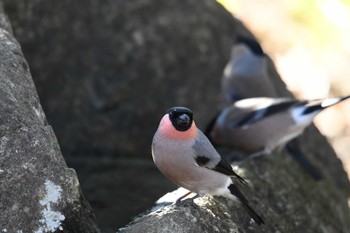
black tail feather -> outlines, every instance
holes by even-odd
[[[307,101],[307,106],[305,109],[302,114],[305,115],[318,111],[318,112],[322,110],[332,106],[341,102],[349,98],[350,98],[350,96],[347,96],[339,98],[337,101],[336,101],[332,103],[326,104],[327,99],[323,100],[319,99],[317,100],[313,100]],[[327,100],[332,100],[332,98],[331,98]]]
[[[265,224],[264,220],[246,203],[241,203],[241,205],[248,213],[254,220],[258,225]]]
[[[349,96],[347,96],[340,98],[340,101],[339,102],[343,101],[350,98],[350,94]]]
[[[317,111],[320,111],[324,109],[325,108],[320,105],[312,105],[314,106],[310,106],[306,108],[305,109],[302,113],[302,115],[307,115]]]
[[[232,184],[227,188],[230,190],[231,194],[238,198],[242,207],[243,207],[254,220],[258,225],[265,224],[265,223],[261,217],[249,206],[248,201],[246,198],[238,188],[238,187],[233,184]]]

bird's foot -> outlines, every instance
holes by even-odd
[[[194,202],[194,198],[195,200],[198,196],[199,197],[198,193],[197,195],[193,196],[195,197],[189,198],[183,200],[182,201],[183,197],[180,197],[180,198],[176,200],[175,205],[177,206],[181,206],[183,207],[188,206],[192,206],[197,205]]]
[[[176,206],[182,207],[191,206],[195,205],[194,200],[191,198],[187,198],[189,199],[181,200],[177,200],[175,203]]]

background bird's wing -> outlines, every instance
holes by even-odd
[[[195,163],[199,166],[201,166],[221,173],[238,179],[241,183],[247,183],[244,179],[234,172],[230,164],[222,157],[220,155],[215,149],[205,135],[199,130],[198,133],[198,138],[193,146],[193,148],[196,154],[194,160],[195,158]]]
[[[252,111],[233,121],[232,122],[231,126],[234,128],[240,128],[249,127],[249,126],[270,116],[285,111],[289,109],[294,105],[295,105],[301,102],[294,100],[288,100],[284,99],[283,101],[279,101],[270,105],[267,107],[255,110]]]

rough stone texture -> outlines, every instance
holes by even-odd
[[[169,106],[185,105],[193,109],[199,126],[203,127],[222,105],[219,89],[222,71],[230,54],[231,45],[237,33],[251,35],[241,24],[213,0],[190,0],[176,1],[142,0],[127,1],[121,0],[49,0],[4,0],[4,5],[13,25],[15,35],[19,40],[29,64],[48,119],[55,131],[68,163],[76,169],[87,197],[94,209],[103,232],[112,232],[119,226],[123,226],[134,216],[151,206],[153,202],[167,190],[171,190],[174,186],[157,171],[151,160],[150,147],[153,134],[161,117]],[[321,199],[325,210],[334,202],[340,212],[345,210],[344,197],[348,197],[348,184],[340,165],[323,139],[309,131],[305,136],[305,149],[311,160],[324,170],[326,180],[316,184],[285,154],[263,158],[258,167],[255,161],[240,164],[247,168],[246,177],[252,181],[252,203],[261,212],[267,211],[266,221],[271,224],[292,229],[294,224],[298,224],[297,214],[290,217],[293,221],[287,224],[289,217],[295,209],[298,214],[310,200],[317,204]],[[218,205],[226,200],[215,201],[218,206],[209,203],[205,210],[212,208],[213,213],[226,221],[220,221],[213,216],[209,218],[201,209],[191,209],[169,210],[165,216],[152,215],[160,219],[178,224],[183,221],[184,211],[197,216],[200,212],[205,220],[233,226],[233,220],[247,220],[244,213],[235,211],[235,204],[229,204],[228,216],[223,216],[219,213],[226,208]],[[274,78],[280,96],[289,95],[280,79]],[[315,198],[301,199],[300,190],[307,194],[316,194]],[[310,212],[328,221],[332,215]],[[271,63],[271,75],[279,77]],[[326,191],[318,197],[317,191],[325,187]],[[320,223],[312,221],[312,227]],[[339,221],[349,216],[344,214]],[[237,229],[241,229],[242,225],[237,224]],[[315,192],[306,192],[308,188]],[[294,203],[300,207],[294,209]],[[219,230],[225,232],[226,227]]]
[[[310,160],[320,169],[325,178],[320,181],[316,181],[309,176],[301,168],[288,154],[276,152],[270,155],[254,160],[244,161],[236,165],[237,172],[249,181],[249,188],[243,189],[251,201],[252,206],[264,217],[266,225],[260,226],[250,221],[248,216],[243,209],[239,208],[237,204],[221,197],[204,197],[196,200],[198,206],[178,207],[171,205],[153,211],[135,220],[126,227],[118,231],[127,233],[148,232],[176,232],[180,233],[201,232],[269,232],[281,232],[285,233],[300,232],[310,233],[319,232],[350,232],[350,212],[347,200],[350,196],[350,186],[340,162],[336,157],[334,152],[325,139],[319,134],[315,128],[311,127],[302,137],[302,149]]]
[[[20,46],[12,34],[10,24],[3,12],[2,5],[0,7],[0,122],[0,232],[99,232],[91,208],[82,195],[76,173],[73,169],[68,168],[64,160],[51,126],[47,123],[45,115],[41,107],[37,93],[29,71],[28,65],[23,56]]]

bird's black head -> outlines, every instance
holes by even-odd
[[[238,35],[240,36],[237,36],[235,44],[243,44],[247,46],[255,55],[260,56],[265,56],[265,55],[260,45],[256,40],[252,38],[244,37],[242,35]]]
[[[193,119],[193,114],[191,110],[187,108],[183,107],[172,107],[174,108],[170,108],[167,112],[169,115],[170,120],[177,131],[185,131],[189,129],[191,127]]]

